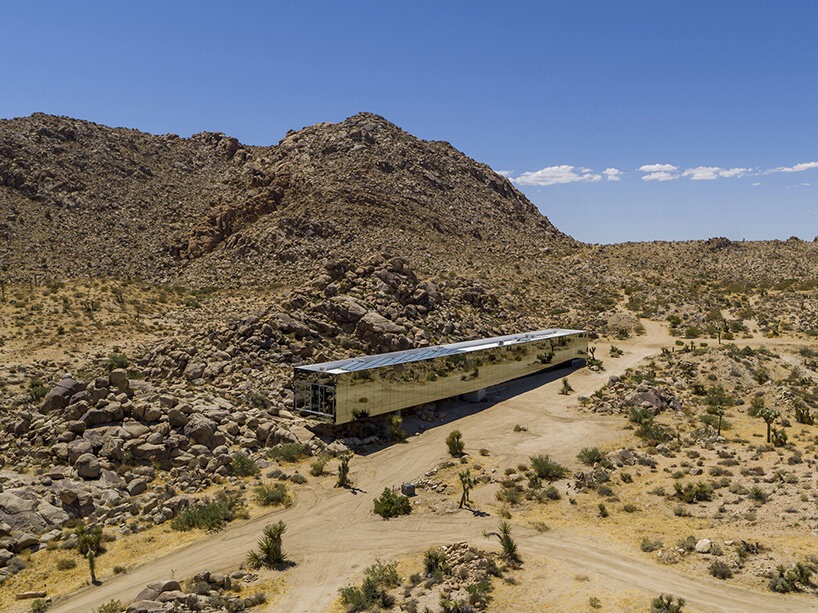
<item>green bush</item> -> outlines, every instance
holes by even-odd
[[[282,521],[265,526],[262,537],[258,543],[258,550],[253,550],[249,552],[247,557],[248,563],[253,569],[268,568],[276,568],[288,562],[287,557],[282,548],[282,537],[286,530],[286,524]]]
[[[258,486],[255,490],[256,500],[264,506],[289,506],[291,503],[291,498],[284,483],[276,483],[274,484],[267,484]]]
[[[254,460],[246,454],[242,452],[237,452],[234,455],[229,466],[230,472],[233,476],[250,476],[258,474],[259,469]]]
[[[98,608],[94,609],[94,613],[121,613],[127,609],[119,600],[114,600],[112,599]]]
[[[219,530],[227,523],[237,518],[246,516],[246,510],[244,502],[240,494],[222,491],[218,493],[214,499],[206,499],[198,504],[187,506],[172,520],[171,527],[176,531],[186,531],[197,528],[212,531]]]
[[[677,482],[674,487],[677,497],[687,504],[699,501],[706,501],[712,499],[712,489],[705,484],[706,483],[699,482],[695,484],[691,483],[683,485]]]
[[[685,600],[680,597],[675,597],[669,594],[661,594],[652,601],[650,613],[681,613],[685,604]]]
[[[611,464],[605,454],[596,447],[591,448],[583,448],[577,455],[577,459],[584,464],[591,466],[598,463],[606,468],[610,468]]]
[[[643,537],[640,545],[640,549],[644,552],[651,552],[657,550],[663,546],[663,542],[659,539],[654,541],[647,537]]]
[[[392,492],[389,488],[385,488],[380,497],[374,500],[374,512],[385,519],[411,514],[411,504],[408,497]]]
[[[340,601],[345,605],[348,612],[366,611],[378,608],[388,609],[394,607],[394,598],[386,592],[387,588],[398,587],[400,579],[396,569],[396,563],[386,564],[378,562],[366,569],[364,580],[360,586],[350,586],[339,589]]]
[[[426,574],[444,573],[448,572],[449,568],[447,562],[447,556],[443,551],[437,550],[427,550],[424,554],[424,567]]]
[[[724,580],[732,577],[733,573],[729,565],[724,562],[720,560],[714,560],[708,569],[711,575],[719,579]]]
[[[116,369],[125,369],[129,366],[129,361],[127,357],[124,353],[116,352],[112,352],[104,362],[104,368],[109,372]]]
[[[268,456],[279,461],[292,463],[298,461],[307,455],[307,453],[303,445],[299,443],[287,443],[277,445],[268,449]]]
[[[553,460],[547,455],[530,456],[531,465],[532,469],[538,478],[553,481],[561,479],[568,474],[568,469],[564,466]]]
[[[61,571],[69,570],[74,569],[77,565],[76,561],[72,558],[63,558],[58,560],[56,564],[56,568]]]
[[[310,474],[314,476],[319,476],[324,474],[326,465],[329,460],[329,456],[323,455],[314,459],[310,464]]]
[[[464,449],[464,443],[462,439],[462,435],[459,430],[455,430],[450,432],[445,441],[450,455],[456,457],[462,454]]]

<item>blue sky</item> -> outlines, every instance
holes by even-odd
[[[786,238],[793,234],[809,240],[818,234],[818,162],[818,124],[818,2],[509,2],[505,3],[469,2],[43,2],[7,3],[0,27],[0,52],[3,58],[0,118],[41,111],[160,133],[226,132],[249,144],[274,144],[290,129],[322,121],[339,121],[362,110],[378,113],[421,138],[446,140],[469,155],[507,174],[561,230],[590,242],[701,238],[722,235],[735,239]]]

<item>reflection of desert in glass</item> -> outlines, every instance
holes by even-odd
[[[566,330],[545,330],[534,332],[349,359],[295,368],[295,409],[334,418],[335,423],[344,423],[360,417],[385,413],[479,390],[543,370],[585,355],[587,348],[587,335],[584,331]]]

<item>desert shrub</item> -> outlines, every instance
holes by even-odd
[[[374,512],[385,519],[411,514],[411,504],[408,497],[392,492],[389,488],[385,488],[380,497],[374,500]]]
[[[284,483],[276,483],[274,484],[266,484],[258,486],[255,490],[255,497],[258,502],[264,506],[280,506],[278,505],[289,506],[291,503],[291,498]]]
[[[709,567],[709,571],[711,575],[719,579],[724,580],[733,577],[733,572],[728,564],[720,560],[715,560]]]
[[[238,452],[234,454],[229,466],[230,472],[233,476],[251,476],[259,473],[259,469],[254,460],[246,454],[242,452]]]
[[[804,587],[812,587],[811,575],[814,569],[810,563],[805,563],[799,562],[789,567],[779,564],[776,568],[775,574],[771,577],[768,583],[768,587],[773,591],[781,593],[786,593],[799,590]]]
[[[94,613],[122,613],[127,608],[118,600],[114,600],[112,599],[98,608],[94,609]]]
[[[561,479],[568,473],[568,469],[564,466],[553,460],[547,455],[530,456],[531,465],[532,469],[538,478],[550,481]]]
[[[768,498],[768,494],[759,486],[756,485],[751,488],[749,495],[750,498],[762,504],[767,502]]]
[[[598,513],[599,517],[604,518],[608,517],[609,513],[604,503],[599,503],[598,506]]]
[[[29,382],[29,387],[28,391],[30,399],[35,402],[41,400],[46,396],[50,389],[47,385],[44,384],[42,380],[35,378]]]
[[[297,443],[287,443],[274,446],[268,449],[268,456],[282,462],[288,462],[290,463],[298,461],[307,455],[304,445]]]
[[[544,495],[548,498],[552,500],[559,500],[561,497],[561,495],[555,486],[551,485],[544,489]]]
[[[695,484],[691,483],[683,485],[677,482],[674,485],[676,496],[684,502],[688,504],[699,501],[706,501],[712,499],[712,490],[705,483],[699,482]]]
[[[591,466],[598,463],[607,468],[610,468],[611,464],[607,457],[596,447],[591,448],[583,448],[577,455],[577,459],[584,464]]]
[[[286,531],[286,524],[282,521],[265,526],[262,536],[258,543],[258,550],[253,550],[248,553],[247,560],[250,567],[255,569],[266,568],[276,568],[288,562],[287,557],[283,550],[282,543],[282,539],[283,535]]]
[[[103,365],[105,369],[109,372],[116,369],[124,369],[128,367],[129,363],[127,356],[123,353],[115,351],[108,356]]]
[[[521,561],[518,551],[518,546],[515,540],[510,535],[511,528],[508,522],[504,521],[500,523],[498,532],[484,532],[484,537],[489,538],[493,536],[498,538],[503,550],[501,556],[509,562],[517,564]]]
[[[680,597],[675,597],[669,594],[662,594],[652,600],[650,613],[681,613],[685,604],[685,600]]]
[[[397,414],[394,414],[389,417],[389,439],[395,441],[403,441],[406,437],[406,432],[402,429],[403,420],[401,416]]]
[[[112,570],[113,570],[114,574],[123,574],[127,572],[127,571],[126,567],[119,565],[115,565]]]
[[[462,439],[462,433],[458,430],[454,430],[450,432],[445,441],[450,455],[456,457],[462,454],[464,449],[464,443]]]
[[[631,474],[624,471],[620,473],[620,479],[621,479],[623,483],[631,483],[633,482],[633,478]]]
[[[644,552],[651,552],[663,547],[663,543],[661,539],[652,540],[647,537],[643,537],[640,545],[640,549]]]
[[[628,513],[632,513],[637,511],[639,509],[635,505],[630,503],[626,503],[623,507],[623,510]]]
[[[38,599],[33,600],[31,604],[31,611],[34,613],[42,613],[46,611],[48,607],[48,603],[45,599],[41,598],[36,598]]]
[[[513,429],[514,432],[525,432],[529,429],[528,428],[519,424],[516,424]]]
[[[447,562],[447,556],[443,551],[435,550],[427,550],[424,554],[424,567],[426,574],[446,573],[449,569]]]
[[[319,476],[324,474],[326,465],[329,460],[329,456],[323,455],[314,459],[310,464],[310,474],[314,476]]]
[[[513,506],[519,504],[522,500],[522,492],[512,485],[511,487],[503,487],[497,492],[496,497],[498,501],[506,503]]]
[[[244,501],[240,494],[222,491],[212,499],[207,499],[186,507],[172,520],[171,527],[176,531],[187,531],[196,528],[211,531],[219,530],[227,523],[237,518],[246,516],[246,510]]]

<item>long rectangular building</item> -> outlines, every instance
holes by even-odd
[[[295,367],[294,372],[295,410],[327,417],[337,424],[345,423],[359,417],[377,415],[480,390],[587,356],[588,334],[582,330],[549,329],[538,331],[353,358]]]

